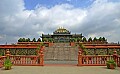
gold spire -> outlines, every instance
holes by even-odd
[[[56,31],[57,32],[70,32],[68,30],[63,27],[59,27]]]

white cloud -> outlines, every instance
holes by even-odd
[[[120,7],[120,3],[117,3],[109,2],[106,0],[105,1],[98,3],[94,2],[88,10],[87,17],[89,17],[85,20],[86,22],[87,23],[83,23],[87,25],[83,28],[88,28],[87,31],[83,32],[86,33],[89,35],[90,34],[94,35],[93,34],[96,36],[104,36],[109,39],[107,40],[110,42],[116,42],[120,40],[118,37],[119,37],[120,33],[117,32],[120,31],[120,22],[119,24],[120,16],[120,9],[119,11]]]
[[[6,0],[2,0],[4,1],[0,2],[0,35],[5,35],[6,36],[3,40],[2,36],[0,36],[0,39],[1,43],[9,42],[9,43],[13,42],[17,42],[17,39],[20,37],[27,37],[34,38],[34,37],[38,38],[41,33],[47,33],[51,34],[55,29],[62,26],[68,29],[74,33],[82,33],[87,37],[96,37],[94,36],[101,37],[99,36],[104,37],[108,38],[109,43],[110,42],[115,42],[120,41],[120,28],[119,30],[120,26],[120,2],[111,2],[107,0],[96,0],[92,5],[87,8],[83,9],[79,8],[75,8],[73,5],[67,4],[62,4],[56,5],[50,8],[38,5],[35,9],[36,10],[25,10],[24,3],[24,1],[22,0],[10,0],[12,1]]]

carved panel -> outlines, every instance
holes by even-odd
[[[96,54],[101,55],[107,55],[107,49],[96,49]]]

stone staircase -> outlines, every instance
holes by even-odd
[[[45,47],[44,54],[44,60],[47,61],[77,61],[78,60],[77,56],[78,58],[78,48],[76,47],[72,47],[68,44],[70,43],[54,43],[54,45],[50,47]]]

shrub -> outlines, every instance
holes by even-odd
[[[6,70],[7,70],[11,69],[12,63],[10,59],[8,58],[10,57],[7,57],[4,63],[4,66]]]
[[[113,60],[109,60],[109,62],[108,60],[106,64],[108,69],[111,69],[110,65],[112,64],[114,67],[115,69],[116,65],[116,62]]]

